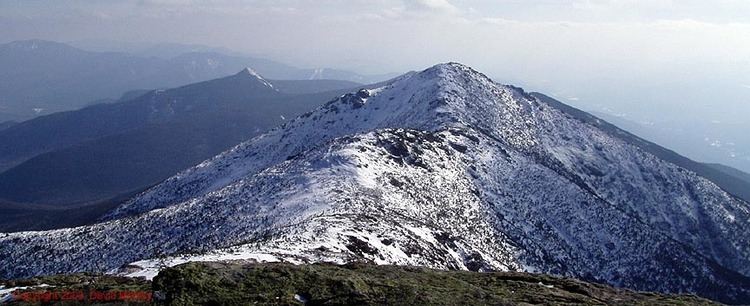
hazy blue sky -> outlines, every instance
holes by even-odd
[[[526,65],[528,70],[547,69],[550,65],[563,66],[557,69],[586,69],[594,72],[609,71],[614,66],[635,63],[667,65],[684,61],[712,64],[748,63],[750,50],[750,1],[588,0],[451,0],[257,0],[253,1],[213,0],[68,1],[2,0],[0,4],[0,38],[5,41],[34,37],[55,40],[108,39],[134,41],[164,41],[197,43],[220,46],[290,61],[299,65],[353,67],[372,72],[386,72],[424,67],[438,61],[459,60],[500,74],[506,69]]]
[[[670,128],[690,127],[695,120],[707,124],[730,124],[750,127],[750,2],[746,0],[465,0],[258,0],[252,1],[218,0],[65,1],[1,0],[0,5],[0,41],[36,38],[64,41],[99,39],[139,41],[194,43],[224,47],[301,66],[320,66],[342,68],[368,73],[396,72],[423,68],[438,62],[457,61],[468,64],[498,80],[549,93],[575,106],[617,115],[646,124],[657,122],[675,122]]]

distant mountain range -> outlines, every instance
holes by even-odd
[[[169,42],[135,42],[112,40],[92,39],[82,40],[68,41],[64,43],[83,50],[97,52],[121,52],[146,57],[157,57],[167,59],[175,57],[187,53],[219,53],[234,56],[247,56],[227,48],[217,47],[213,47],[205,45],[197,44],[173,43]]]
[[[354,82],[325,80],[283,81],[267,81],[249,68],[235,75],[167,90],[156,90],[134,97],[135,93],[124,97],[116,103],[94,105],[75,111],[62,112],[25,121],[0,131],[0,170],[0,207],[0,211],[16,218],[0,222],[0,230],[22,230],[51,228],[90,221],[96,219],[95,212],[83,215],[79,212],[84,209],[102,213],[102,207],[111,208],[114,198],[122,197],[144,189],[178,172],[279,124],[359,86]],[[76,214],[54,219],[43,218],[47,211],[58,212],[63,209],[76,210]],[[28,203],[29,210],[23,210],[21,203]]]
[[[210,51],[187,52],[169,58],[114,52],[98,52],[86,51],[61,43],[39,40],[9,42],[0,46],[0,122],[11,120],[24,120],[35,116],[76,109],[86,105],[91,101],[118,97],[127,91],[135,89],[151,89],[173,87],[217,78],[232,74],[245,67],[251,67],[265,77],[271,79],[308,80],[313,79],[331,79],[367,83],[384,80],[388,76],[365,76],[353,72],[331,69],[302,69],[263,59],[231,55]]]
[[[182,172],[117,206],[94,225],[50,231],[8,233],[0,238],[0,277],[18,277],[76,271],[116,271],[133,276],[153,276],[157,270],[189,261],[218,261],[236,259],[301,263],[367,261],[379,264],[417,265],[435,268],[479,271],[508,270],[562,275],[636,290],[690,293],[728,303],[740,304],[750,300],[750,205],[679,161],[679,155],[663,151],[589,115],[538,94],[531,94],[512,86],[498,84],[475,70],[455,62],[404,75],[380,86],[353,91]]]

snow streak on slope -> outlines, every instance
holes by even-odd
[[[256,79],[262,83],[263,85],[268,87],[276,91],[277,91],[271,83],[266,80],[259,74],[254,70],[248,67],[246,67],[241,71],[237,74],[244,75]]]
[[[0,276],[20,276],[69,271],[110,270],[137,260],[146,267],[155,261],[140,261],[174,254],[200,260],[208,250],[218,258],[230,258],[236,253],[297,262],[369,260],[379,263],[411,264],[450,269],[539,271],[595,280],[636,289],[695,293],[732,302],[750,297],[750,257],[748,204],[733,198],[705,179],[661,160],[541,102],[514,87],[498,85],[481,74],[459,64],[444,64],[396,79],[384,87],[345,95],[268,133],[240,145],[170,179],[114,211],[103,224],[48,232],[10,234],[0,240]]]

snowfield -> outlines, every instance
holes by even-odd
[[[315,262],[371,261],[380,264],[418,265],[441,269],[524,271],[558,274],[640,290],[693,293],[727,302],[750,301],[750,209],[748,203],[736,199],[706,179],[660,159],[536,99],[518,88],[499,84],[462,64],[448,63],[399,77],[383,86],[348,94],[175,176],[113,210],[99,224],[55,231],[14,233],[0,236],[0,277],[18,277],[78,271],[113,271],[135,276],[153,276],[160,268],[185,262],[239,259],[262,261]]]

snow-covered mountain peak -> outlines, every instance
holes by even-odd
[[[199,194],[216,190],[230,183],[310,149],[315,145],[342,136],[383,128],[403,128],[428,131],[448,129],[475,130],[519,148],[526,148],[536,145],[531,107],[535,100],[517,88],[497,84],[482,74],[464,65],[456,63],[439,64],[417,73],[408,73],[376,88],[364,88],[332,100],[314,111],[302,115],[266,134],[239,145],[231,150],[175,176],[123,205],[108,215],[106,219],[117,218],[179,203]],[[266,156],[266,152],[277,152]]]
[[[440,63],[426,69],[418,73],[424,78],[428,79],[432,78],[439,79],[450,79],[460,75],[464,75],[471,76],[479,78],[483,78],[489,80],[486,76],[470,67],[460,63],[454,62],[448,62],[444,63]]]
[[[382,87],[345,95],[326,104],[322,109],[324,113],[334,113],[336,117],[345,117],[353,115],[353,121],[373,127],[384,125],[432,130],[457,125],[465,125],[485,127],[488,131],[500,124],[516,126],[522,121],[528,121],[522,118],[529,115],[528,109],[534,99],[515,87],[501,85],[494,82],[483,74],[459,63],[442,63],[417,73],[405,74]]]
[[[45,232],[11,234],[0,238],[0,257],[13,259],[0,263],[0,277],[71,271],[114,269],[128,263],[170,254],[172,262],[201,259],[191,254],[220,249],[216,258],[271,255],[295,262],[367,260],[385,264],[403,264],[471,270],[523,270],[573,276],[635,289],[697,293],[731,302],[750,300],[750,207],[702,177],[659,158],[514,87],[498,84],[462,64],[448,63],[404,75],[375,88],[367,87],[341,96],[266,133],[172,177],[114,210],[103,223],[79,228]]]

